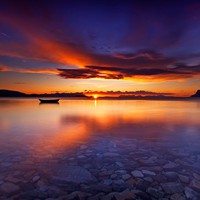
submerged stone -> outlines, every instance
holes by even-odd
[[[32,179],[33,182],[37,182],[40,178],[40,176],[36,175],[38,176],[34,176]]]
[[[122,175],[126,174],[126,170],[116,170],[115,173],[121,175]]]
[[[173,169],[178,167],[179,165],[175,163],[170,161],[171,162],[169,162],[162,167],[165,169]]]
[[[185,183],[189,183],[189,179],[190,181],[189,177],[182,175],[178,175],[180,180],[181,180],[181,182]]]
[[[122,175],[122,179],[125,180],[129,179],[130,177],[131,179],[131,175],[127,174],[123,174],[125,175]]]
[[[156,175],[156,173],[148,170],[142,170],[142,173],[147,175],[154,176]]]
[[[171,195],[170,200],[186,200],[185,196],[184,195],[179,193],[174,193],[176,194]]]
[[[131,191],[127,189],[119,193],[116,193],[114,196],[116,200],[128,200],[126,199],[131,200],[133,199],[134,200],[135,199],[135,195],[134,192]]]
[[[21,188],[17,185],[13,183],[7,182],[6,182],[2,184],[0,188],[3,192],[10,194],[13,194],[19,191],[20,189]]]
[[[200,198],[200,194],[199,194],[192,189],[188,187],[187,188],[186,186],[184,191],[186,198],[187,196],[187,199],[195,200],[199,200]]]
[[[144,177],[143,173],[142,172],[138,170],[135,170],[130,173],[135,177],[141,178]]]
[[[110,157],[114,157],[121,156],[117,153],[111,152],[107,152],[103,154],[105,156]]]
[[[193,177],[198,180],[200,181],[200,175],[196,173],[193,173]]]
[[[168,194],[180,193],[183,192],[183,186],[179,183],[173,182],[170,182],[166,183],[162,183],[161,185],[164,191]]]
[[[107,185],[111,185],[112,184],[112,180],[110,179],[104,179],[102,182],[102,184]]]
[[[198,190],[200,193],[200,181],[193,179],[191,182],[191,187],[193,187],[193,188]]]
[[[164,174],[168,179],[168,181],[176,181],[178,177],[177,173],[175,172],[165,172]]]
[[[150,177],[145,177],[144,180],[148,182],[153,182],[153,179]]]
[[[118,180],[113,180],[113,183],[117,185],[121,185],[124,184],[124,180],[120,179],[116,179]]]
[[[62,181],[67,182],[79,183],[96,182],[97,180],[89,171],[82,167],[78,166],[60,166],[57,170],[54,176],[53,177],[54,180]]]
[[[124,166],[123,163],[119,162],[115,162],[116,165],[120,167],[123,167]]]
[[[86,193],[81,191],[75,191],[70,194],[66,196],[68,197],[65,199],[71,200],[78,199],[82,200],[80,199],[84,199],[91,196],[91,194],[90,193]]]
[[[150,187],[147,189],[147,193],[148,193],[152,196],[156,198],[162,198],[164,195],[165,194],[161,191],[155,188]]]

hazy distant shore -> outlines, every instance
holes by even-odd
[[[79,92],[71,93],[53,93],[49,94],[45,93],[41,94],[28,94],[17,91],[7,90],[2,89],[1,91],[0,89],[0,98],[57,98],[66,99],[70,98],[89,99],[93,99],[93,97],[92,96],[88,96],[83,93]],[[190,97],[183,97],[167,96],[161,95],[151,96],[133,95],[122,95],[120,96],[115,97],[111,96],[100,96],[99,95],[98,100],[185,100],[198,99],[193,97],[199,97],[197,96],[193,95]]]

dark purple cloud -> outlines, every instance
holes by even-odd
[[[173,79],[175,78],[179,79],[190,78],[197,75],[200,75],[200,67],[199,65],[195,66],[177,65],[176,67],[172,68],[151,68],[153,67],[147,68],[127,68],[113,67],[91,66],[87,66],[86,65],[84,69],[58,69],[59,73],[59,77],[60,76],[66,79],[86,79],[95,78],[114,79],[121,79],[131,77],[155,77],[165,79],[165,77],[168,77],[168,79]]]
[[[114,57],[130,60],[132,60],[138,58],[142,58],[150,60],[159,60],[163,59],[163,58],[162,54],[159,54],[159,53],[152,50],[141,50],[136,53],[116,53],[112,54],[114,55]]]
[[[86,69],[58,69],[59,73],[59,77],[60,76],[67,79],[86,79],[95,78],[112,79],[121,79],[124,77],[120,74],[113,74],[110,72],[111,73],[106,73],[102,71],[95,69],[87,68],[86,66]]]

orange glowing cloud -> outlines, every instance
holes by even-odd
[[[46,67],[39,67],[36,69],[30,69],[28,66],[25,70],[20,67],[17,69],[13,69],[10,65],[8,69],[4,68],[0,69],[1,71],[8,70],[24,73],[50,73],[57,74],[61,77],[67,79],[89,79],[93,78],[108,79],[124,79],[144,81],[152,81],[183,80],[200,76],[199,64],[193,67],[182,64],[183,65],[178,64],[179,58],[164,55],[154,50],[139,50],[132,52],[126,52],[126,53],[114,50],[107,53],[103,53],[93,48],[89,41],[85,39],[82,35],[79,35],[71,23],[67,21],[56,21],[56,27],[51,27],[53,22],[54,26],[55,26],[55,22],[49,19],[50,13],[48,9],[44,15],[42,11],[42,18],[36,17],[33,13],[25,9],[22,13],[23,6],[16,5],[13,12],[9,15],[5,12],[0,13],[0,21],[8,26],[12,27],[16,32],[23,36],[24,42],[15,41],[4,43],[0,43],[0,55],[5,56],[35,60],[42,63],[46,61],[54,63],[58,66],[54,69]],[[59,65],[64,65],[67,69],[60,68]]]
[[[8,67],[3,65],[0,65],[0,71],[5,71],[3,72],[10,71],[12,70]]]
[[[0,65],[0,71],[5,72],[11,72],[26,73],[32,73],[47,74],[58,74],[58,70],[54,69],[41,69],[43,68],[37,69],[31,69],[17,68],[13,68],[2,65]]]

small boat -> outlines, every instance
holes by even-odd
[[[59,101],[59,99],[39,99],[40,103],[58,103]]]

